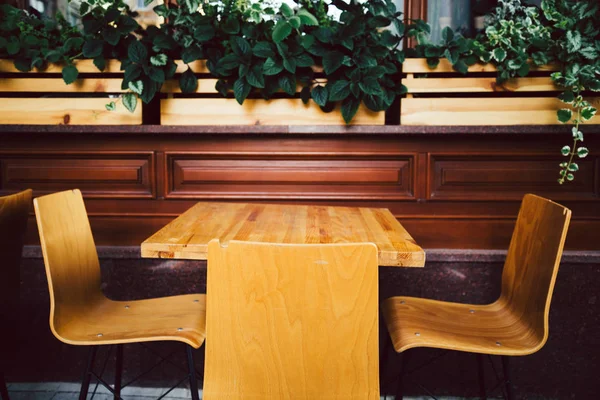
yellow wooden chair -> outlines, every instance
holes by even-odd
[[[32,191],[26,190],[19,193],[0,198],[0,254],[2,254],[2,264],[0,268],[0,319],[2,323],[3,339],[0,348],[0,394],[3,400],[9,400],[8,393],[3,371],[9,370],[15,352],[14,345],[17,340],[17,332],[16,332],[19,301],[20,269],[21,258],[29,211],[31,207]]]
[[[203,393],[206,400],[223,399],[303,399],[307,400],[330,399],[379,399],[378,346],[378,290],[377,249],[374,244],[304,245],[287,245],[230,241],[227,247],[222,247],[217,239],[209,242],[207,289],[207,342]]]
[[[548,318],[551,299],[571,215],[570,210],[549,200],[530,194],[524,197],[503,269],[501,294],[498,300],[488,305],[475,305],[445,302],[411,297],[395,297],[385,300],[381,308],[395,351],[401,352],[418,347],[438,348],[501,356],[508,398],[514,398],[507,356],[522,356],[532,354],[542,348],[548,337]],[[401,398],[402,380],[401,375],[397,399]],[[478,357],[481,375],[482,366],[481,357]],[[484,385],[481,389],[483,398],[486,392]],[[480,385],[484,384],[480,375]]]
[[[121,381],[122,345],[128,343],[154,341],[178,341],[186,344],[192,398],[199,399],[191,347],[198,349],[205,340],[205,295],[185,295],[134,301],[112,301],[102,294],[99,262],[83,199],[80,190],[72,190],[35,198],[34,205],[50,293],[50,329],[57,338],[67,344],[92,346],[79,398],[85,400],[92,373],[92,366],[98,345],[117,344],[117,360],[115,389],[108,388],[116,397],[120,397]]]

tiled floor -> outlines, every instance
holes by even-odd
[[[75,383],[55,382],[48,382],[46,383],[9,383],[8,386],[10,400],[78,400],[80,384]],[[154,400],[160,396],[168,389],[164,388],[157,388],[127,387],[122,390],[122,397],[126,400]],[[185,388],[177,388],[170,392],[168,396],[164,397],[165,400],[174,400],[191,399],[190,390]],[[93,397],[94,400],[112,400],[113,397],[108,390],[99,385]],[[455,397],[435,397],[440,400],[470,400],[470,399]],[[404,397],[405,400],[426,400],[431,399],[430,397]],[[91,385],[87,400],[92,400],[92,393],[95,385]],[[381,397],[381,400],[394,400],[393,396],[387,396],[387,398]],[[202,398],[202,391],[200,391],[200,398]]]

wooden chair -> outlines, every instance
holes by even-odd
[[[3,400],[9,400],[8,392],[4,377],[4,371],[9,369],[15,353],[14,345],[17,341],[18,312],[19,302],[20,268],[24,239],[29,211],[31,207],[32,191],[26,190],[19,193],[0,198],[0,254],[2,254],[2,264],[0,268],[0,319],[3,329],[3,339],[0,348],[0,387],[0,394]]]
[[[308,400],[329,399],[379,399],[378,348],[378,280],[377,249],[374,244],[292,245],[230,241],[227,247],[222,247],[217,239],[209,242],[207,289],[207,344],[203,393],[206,400],[221,399],[304,399]]]
[[[513,398],[507,356],[522,356],[532,354],[542,348],[548,337],[548,318],[551,299],[571,215],[570,210],[549,200],[530,194],[524,197],[503,269],[501,294],[498,300],[488,305],[471,305],[408,297],[395,297],[387,299],[381,307],[395,351],[400,352],[417,347],[426,347],[502,356],[508,398]],[[480,364],[480,390],[485,397],[481,357],[477,357]],[[402,378],[400,378],[397,398],[401,398]]]
[[[57,338],[69,345],[92,345],[79,399],[86,399],[97,345],[117,344],[117,366],[115,388],[113,392],[116,398],[120,397],[121,381],[122,344],[127,343],[153,341],[178,341],[187,344],[189,376],[193,399],[199,399],[191,348],[200,348],[205,338],[205,295],[185,295],[134,301],[111,301],[102,294],[99,262],[83,199],[80,190],[72,190],[35,198],[34,205],[50,293],[50,329]]]

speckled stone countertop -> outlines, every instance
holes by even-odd
[[[46,134],[116,134],[120,135],[141,134],[147,134],[158,135],[162,134],[225,135],[279,135],[283,134],[305,136],[332,135],[347,135],[352,136],[369,135],[398,136],[409,135],[488,135],[492,134],[511,135],[542,135],[570,134],[571,126],[561,125],[528,125],[506,126],[408,126],[404,125],[370,126],[321,126],[317,125],[299,126],[240,126],[236,125],[228,126],[174,126],[152,125],[124,126],[66,125],[0,125],[0,134],[12,134],[16,133],[29,134],[35,133]],[[600,125],[585,125],[585,134],[595,134],[600,133]]]

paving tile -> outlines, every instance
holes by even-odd
[[[9,391],[9,396],[11,400],[51,400],[55,393],[50,391]]]
[[[51,400],[77,400],[79,396],[79,392],[56,392],[54,396]]]
[[[59,382],[12,382],[9,390],[16,392],[26,391],[27,392],[34,392],[38,391],[43,392],[56,392],[62,383]]]
[[[74,392],[79,393],[81,388],[81,383],[61,382],[57,390],[57,392]]]

